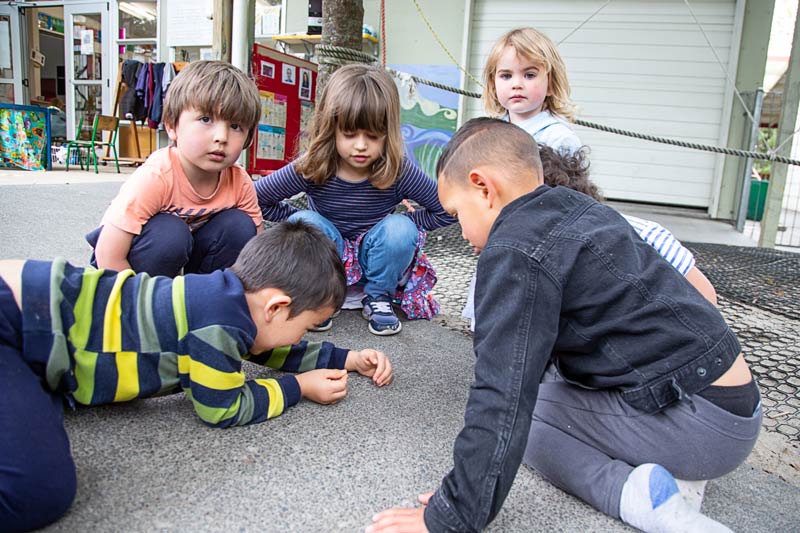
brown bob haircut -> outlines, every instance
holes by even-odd
[[[359,64],[342,66],[332,75],[318,100],[305,152],[295,164],[295,170],[305,178],[320,185],[336,174],[339,158],[336,148],[336,131],[352,132],[363,130],[379,135],[385,135],[384,153],[372,166],[369,181],[375,188],[384,189],[392,185],[398,177],[403,161],[403,143],[400,127],[400,107],[398,90],[393,80],[385,70],[377,67]]]

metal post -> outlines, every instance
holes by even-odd
[[[250,72],[250,58],[252,51],[254,40],[255,16],[255,0],[233,0],[232,10],[231,49],[231,63],[238,68],[249,74]]]
[[[749,201],[750,191],[750,186],[754,161],[752,157],[746,157],[742,179],[742,187],[736,221],[736,230],[743,233]],[[763,104],[764,92],[760,86],[755,93],[755,104],[748,146],[749,151],[755,151],[757,146]]]

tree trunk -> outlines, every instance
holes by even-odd
[[[362,34],[364,10],[362,0],[323,0],[322,4],[323,12],[323,18],[321,44],[350,48],[357,51],[362,51]],[[320,63],[317,85],[317,95],[319,96],[329,77],[339,66]]]
[[[213,59],[220,61],[229,62],[231,61],[232,14],[233,0],[213,0],[213,32],[212,55]]]

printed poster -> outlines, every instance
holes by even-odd
[[[262,107],[262,116],[258,127],[256,153],[256,159],[284,160],[285,156],[287,108],[287,96],[267,91],[260,91]]]
[[[285,157],[285,129],[277,128],[260,124],[258,127],[258,141],[256,155],[256,159],[283,160]]]
[[[86,30],[81,30],[80,35],[80,51],[82,55],[94,55],[94,32],[90,29]]]
[[[300,103],[301,105],[300,124],[299,128],[301,133],[304,133],[308,131],[314,114],[314,105],[312,102],[304,101]]]

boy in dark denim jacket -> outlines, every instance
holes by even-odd
[[[618,212],[570,189],[544,186],[536,142],[519,127],[493,119],[474,119],[463,126],[446,146],[437,166],[439,197],[444,208],[460,220],[464,238],[480,252],[476,290],[475,373],[462,430],[454,444],[454,467],[435,493],[420,496],[424,508],[388,510],[378,514],[367,531],[380,531],[396,527],[403,531],[480,531],[494,519],[509,491],[521,461],[529,464],[554,484],[607,514],[645,531],[730,531],[725,526],[700,513],[701,497],[690,501],[685,481],[709,480],[729,473],[745,460],[757,440],[761,419],[760,397],[736,338],[716,308],[638,236]]]

